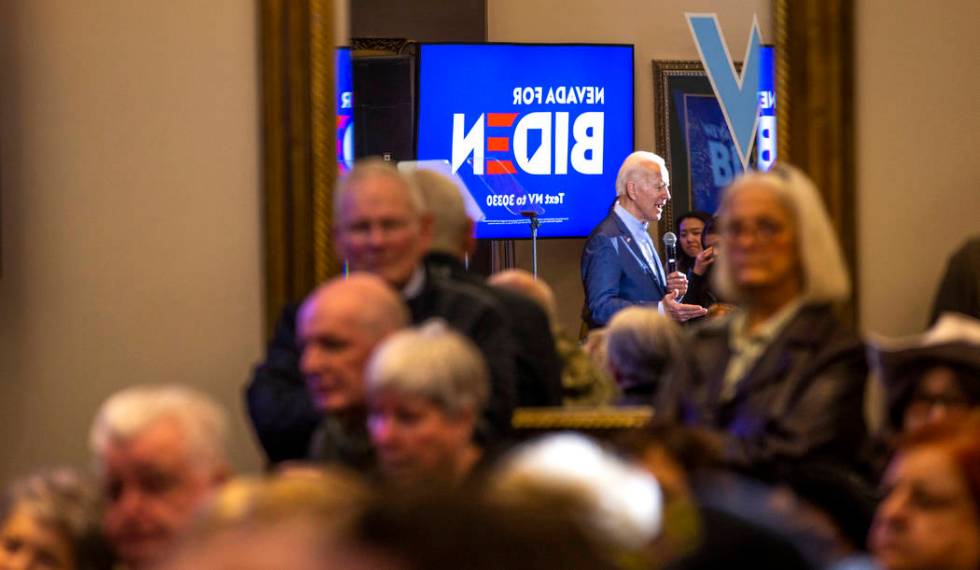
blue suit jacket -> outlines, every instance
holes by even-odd
[[[614,313],[629,306],[639,304],[656,304],[666,295],[666,287],[654,269],[650,267],[644,258],[640,248],[624,223],[613,210],[592,232],[585,245],[582,257],[581,270],[586,299],[583,317],[590,328],[605,326]],[[659,264],[660,260],[654,250],[655,261]]]

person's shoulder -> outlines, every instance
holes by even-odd
[[[726,315],[718,317],[700,319],[689,326],[683,329],[688,338],[692,340],[700,340],[712,338],[726,338],[734,315],[730,313]]]
[[[848,325],[839,318],[830,304],[809,304],[802,307],[785,332],[790,336],[791,343],[810,352],[821,361],[838,361],[843,359],[850,361],[865,361],[866,345],[863,339]]]
[[[482,308],[502,311],[502,304],[495,293],[488,285],[475,283],[456,279],[433,280],[432,287],[433,292],[449,303],[469,303],[474,310]]]

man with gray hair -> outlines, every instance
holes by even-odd
[[[424,261],[428,273],[434,277],[445,279],[468,286],[491,298],[503,308],[508,320],[510,331],[517,342],[516,363],[517,405],[524,407],[547,406],[558,406],[562,404],[561,362],[555,349],[555,344],[548,316],[539,305],[523,296],[504,289],[489,286],[481,276],[468,271],[464,264],[466,256],[475,252],[474,223],[467,213],[462,196],[455,182],[446,176],[432,170],[418,168],[409,174],[421,192],[433,220],[432,241]]]
[[[152,566],[170,551],[174,541],[189,525],[196,511],[228,477],[230,472],[225,453],[227,421],[223,410],[208,397],[187,387],[165,385],[128,388],[113,395],[102,405],[91,428],[90,443],[105,490],[106,507],[103,522],[105,535],[120,561],[129,569],[140,570]]]
[[[627,157],[620,168],[616,182],[617,201],[605,219],[593,230],[586,243],[582,257],[581,270],[586,299],[583,317],[590,328],[605,326],[614,313],[628,306],[648,304],[657,306],[672,319],[681,322],[706,314],[706,309],[697,305],[683,304],[681,300],[687,290],[687,277],[681,272],[666,273],[647,229],[649,223],[660,221],[664,208],[671,197],[669,189],[669,176],[663,158],[649,152],[637,151]]]
[[[490,297],[466,285],[430,277],[421,261],[431,241],[432,218],[416,185],[390,165],[376,159],[359,162],[341,182],[335,192],[334,225],[335,246],[339,257],[345,260],[350,271],[364,271],[378,276],[399,293],[409,307],[412,323],[420,323],[431,317],[440,317],[476,344],[489,362],[491,373],[491,396],[483,414],[481,425],[483,435],[498,434],[508,431],[514,400],[515,355],[516,344],[507,327],[507,318],[500,306]],[[264,361],[257,367],[247,392],[249,412],[262,445],[272,463],[307,457],[311,435],[322,420],[305,390],[296,335],[296,309],[294,305],[284,311]]]

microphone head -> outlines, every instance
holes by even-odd
[[[674,247],[677,242],[677,236],[672,232],[666,232],[662,237],[662,241],[666,247]]]
[[[525,210],[527,211],[522,211],[520,212],[523,217],[530,218],[536,218],[537,216],[537,212],[530,210]]]

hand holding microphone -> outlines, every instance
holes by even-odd
[[[672,232],[668,232],[664,234],[662,239],[664,244],[665,250],[667,274],[666,281],[667,291],[676,291],[676,297],[678,301],[685,295],[688,289],[688,281],[686,275],[677,271],[677,236]]]

